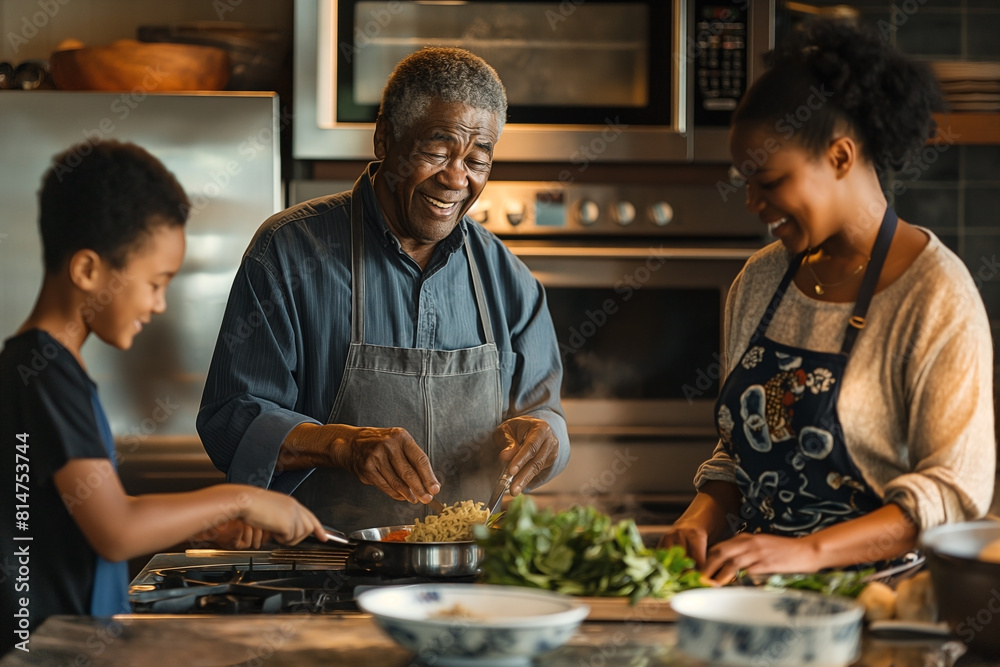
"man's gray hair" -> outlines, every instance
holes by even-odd
[[[390,125],[394,139],[400,139],[404,131],[410,127],[422,116],[432,99],[436,98],[449,103],[461,103],[494,113],[497,117],[498,131],[502,132],[507,112],[507,100],[504,87],[495,70],[481,58],[465,50],[456,48],[427,47],[408,56],[399,62],[390,76],[384,90],[379,113]]]

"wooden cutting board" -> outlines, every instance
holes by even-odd
[[[578,597],[590,607],[590,613],[586,619],[588,621],[632,621],[645,622],[649,621],[664,622],[675,622],[678,617],[668,600],[649,598],[643,598],[635,605],[631,605],[628,598],[614,597]]]

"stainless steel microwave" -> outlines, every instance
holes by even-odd
[[[496,151],[496,160],[546,162],[728,162],[727,131],[730,115],[748,85],[759,73],[759,55],[774,45],[775,0],[564,0],[558,1],[512,0],[475,2],[376,0],[295,0],[294,157],[302,159],[363,159],[372,157],[372,129],[384,83],[397,62],[411,52],[430,45],[459,46],[480,55],[497,69],[507,89],[509,104],[507,124]]]

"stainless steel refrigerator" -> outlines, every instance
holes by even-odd
[[[277,96],[271,93],[172,94],[34,91],[0,91],[0,340],[12,335],[30,312],[42,277],[41,248],[37,230],[37,192],[52,157],[72,145],[87,140],[110,138],[137,143],[159,158],[179,179],[193,204],[187,227],[187,252],[181,271],[168,288],[166,313],[155,317],[135,340],[133,348],[123,352],[91,338],[82,350],[90,375],[95,379],[115,436],[125,487],[132,493],[191,488],[222,478],[209,464],[195,429],[195,420],[206,376],[234,273],[258,225],[282,207],[279,154],[279,117]]]

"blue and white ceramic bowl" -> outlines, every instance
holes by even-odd
[[[864,608],[852,599],[802,591],[785,591],[734,587],[730,588],[698,589],[679,593],[671,599],[671,605],[678,615],[678,648],[690,656],[710,662],[739,665],[840,667],[851,663],[859,657]]]
[[[532,656],[558,648],[572,636],[589,612],[588,606],[567,596],[551,592],[524,588],[476,584],[418,584],[376,588],[361,593],[357,599],[358,606],[373,617],[388,635],[398,643],[416,653],[425,663],[445,665],[521,665],[529,662]]]

